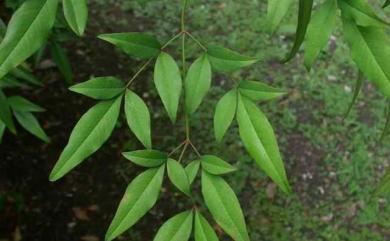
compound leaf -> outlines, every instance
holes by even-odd
[[[94,106],[85,114],[81,118],[72,131],[69,141],[67,145],[61,154],[59,159],[53,169],[50,175],[50,181],[56,181],[62,177],[88,157],[99,149],[107,140],[111,134],[117,122],[118,117],[121,104],[122,96],[115,99],[107,101],[103,101]]]
[[[210,211],[216,221],[226,233],[230,236],[236,241],[249,241],[249,237],[248,235],[244,217],[238,200],[234,192],[224,179],[218,176],[215,176],[206,172],[202,172],[202,192],[206,205]]]
[[[337,4],[336,0],[328,0],[320,6],[318,10],[314,13],[307,30],[307,37],[305,47],[305,65],[308,70],[310,70],[315,60],[321,51],[326,45],[334,27],[334,25],[337,13]]]
[[[265,84],[258,81],[241,81],[239,85],[239,90],[241,94],[249,98],[254,101],[267,101],[275,99],[280,97],[286,94],[287,92],[283,90],[276,88],[270,86]]]
[[[108,42],[116,46],[127,54],[137,57],[141,59],[146,59],[156,57],[160,54],[161,50],[161,45],[157,39],[153,36],[145,33],[130,32],[128,33],[123,33],[103,34],[98,36],[99,38]]]
[[[219,240],[214,230],[208,222],[202,215],[199,211],[196,211],[194,225],[195,241],[217,241]]]
[[[344,35],[349,45],[352,58],[357,65],[360,71],[371,81],[376,85],[380,92],[382,92],[385,96],[390,97],[390,61],[387,60],[390,55],[390,45],[388,45],[388,38],[383,29],[376,27],[365,27],[357,26],[354,22],[347,18],[343,18],[344,28]]]
[[[289,193],[290,189],[283,163],[273,129],[266,117],[262,112],[254,103],[244,97],[240,96],[239,99],[237,115],[237,119],[239,127],[240,136],[248,152],[261,168],[270,176],[273,181],[277,183],[284,192]]]
[[[172,122],[176,121],[178,107],[182,88],[182,80],[179,69],[176,63],[172,57],[166,53],[162,52],[157,59],[155,67],[154,76],[154,81],[155,85],[165,107]]]
[[[190,184],[187,174],[185,170],[181,164],[175,160],[168,158],[167,166],[168,172],[168,176],[172,183],[182,192],[191,197]]]
[[[259,59],[242,55],[235,52],[231,50],[221,47],[213,45],[209,45],[211,46],[208,46],[207,51],[208,57],[213,67],[214,68],[218,71],[223,72],[229,72],[237,70],[241,68],[246,67],[255,63],[259,61]]]
[[[194,113],[201,103],[203,99],[207,93],[211,85],[211,67],[207,55],[204,54],[193,63],[190,67],[187,74],[185,81],[185,100],[186,112],[190,115]]]
[[[181,213],[180,213],[170,219],[164,223],[158,232],[153,240],[154,241],[188,241],[190,237],[192,231],[193,221],[193,212],[191,211],[186,211]]]
[[[217,104],[214,116],[214,131],[217,142],[221,142],[226,132],[230,126],[233,120],[236,113],[237,101],[237,90],[231,90],[221,98]]]
[[[63,0],[63,9],[65,18],[68,23],[70,27],[78,36],[82,36],[84,33],[86,27],[88,16],[88,12],[87,1],[85,0]]]
[[[213,155],[203,155],[201,159],[201,164],[203,169],[209,173],[210,173],[214,175],[221,175],[233,172],[237,170],[236,168],[218,157]]]
[[[50,142],[50,139],[40,125],[38,121],[33,114],[32,114],[28,112],[24,112],[14,111],[14,114],[16,119],[23,128],[35,136],[47,143]]]
[[[147,106],[143,100],[136,94],[130,90],[127,90],[125,98],[125,112],[128,125],[131,130],[142,144],[148,149],[152,149],[151,132],[151,127],[150,114]]]
[[[113,98],[124,92],[125,86],[122,81],[114,77],[96,77],[98,78],[93,78],[85,82],[80,83],[72,86],[69,89],[74,92],[96,99],[101,100],[108,100]]]
[[[0,46],[0,80],[9,72],[28,58],[44,44],[54,23],[58,5],[58,0],[26,0],[21,6],[13,15],[9,23],[6,34]]]
[[[167,158],[167,154],[159,151],[153,150],[137,150],[139,151],[135,151],[122,153],[123,156],[127,159],[138,165],[145,167],[156,167],[160,166],[166,162],[168,157]]]
[[[137,177],[129,184],[112,221],[105,236],[105,240],[110,241],[114,239],[125,231],[130,228],[136,223],[154,206],[158,199],[162,184],[165,169],[165,165],[161,166],[162,167],[150,169],[144,172]]]

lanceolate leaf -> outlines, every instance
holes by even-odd
[[[74,81],[72,81],[73,77],[72,68],[68,58],[63,48],[56,42],[52,42],[50,45],[51,53],[53,59],[61,73],[64,76],[66,83],[70,84]]]
[[[157,57],[161,51],[161,45],[157,39],[153,36],[146,34],[133,32],[135,33],[123,33],[103,34],[99,36],[99,38],[113,44],[119,48],[123,51],[128,54],[139,58],[144,59],[155,57]]]
[[[375,193],[375,196],[378,196],[390,193],[390,169],[388,169],[387,173],[385,175],[382,179]]]
[[[291,0],[268,0],[267,17],[266,24],[268,29],[272,32],[274,32],[286,14],[290,6],[293,1]]]
[[[133,162],[138,165],[145,167],[156,167],[160,166],[166,162],[168,157],[167,158],[167,154],[159,151],[153,150],[140,150],[138,151],[126,152],[122,154],[125,158]]]
[[[385,21],[378,17],[375,12],[371,7],[369,3],[365,0],[343,0],[338,2],[343,15],[353,19],[357,24],[357,25],[366,27],[370,26],[374,26],[381,27],[387,24],[388,25]]]
[[[152,240],[155,241],[188,241],[190,237],[192,231],[193,221],[193,212],[191,211],[186,211],[177,215],[165,222],[156,235],[156,237]]]
[[[234,192],[229,185],[225,182],[223,178],[209,174],[206,172],[202,172],[202,193],[206,204],[211,213],[216,221],[226,233],[232,237],[236,241],[249,241],[249,239],[243,214],[238,200]]]
[[[290,187],[287,178],[282,159],[281,158],[278,146],[273,129],[266,117],[256,105],[244,97],[240,96],[238,105],[237,118],[239,128],[240,136],[248,152],[257,163],[279,186],[286,193],[290,192]]]
[[[113,100],[107,101],[102,101],[93,107],[85,114],[81,118],[73,130],[68,143],[52,171],[50,175],[50,180],[55,181],[61,178],[85,159],[96,151],[104,144],[111,134],[116,124],[119,114],[121,104],[122,96],[121,96]]]
[[[172,122],[176,121],[178,107],[181,93],[182,85],[182,81],[179,68],[173,58],[169,55],[163,52],[159,56],[156,63],[155,67],[154,76],[154,81],[155,85],[165,107]]]
[[[308,70],[310,70],[315,60],[321,51],[326,45],[334,27],[334,25],[337,13],[337,0],[328,0],[320,6],[318,10],[314,13],[307,30],[307,37],[305,47],[305,65]]]
[[[168,173],[169,178],[174,185],[182,192],[191,197],[190,184],[187,174],[181,164],[175,160],[171,159],[168,159],[167,165]]]
[[[390,97],[390,60],[389,62],[390,50],[389,40],[383,29],[376,27],[358,27],[353,21],[343,18],[344,28],[344,35],[349,45],[352,58],[359,68],[362,73],[377,86],[377,87],[385,96]]]
[[[151,132],[151,127],[150,114],[148,108],[144,102],[140,97],[130,90],[126,91],[125,104],[125,111],[127,122],[130,128],[135,135],[140,141],[147,149],[152,149]]]
[[[14,114],[17,120],[23,128],[43,141],[49,143],[50,139],[40,125],[38,121],[31,113],[27,112],[21,112],[15,111]]]
[[[114,239],[125,231],[130,228],[142,218],[155,204],[158,199],[163,180],[165,165],[158,168],[150,169],[142,173],[131,182],[126,191],[122,199],[106,234],[105,240],[110,241]]]
[[[352,100],[344,116],[344,120],[349,115],[351,111],[353,106],[354,106],[356,102],[360,92],[361,92],[362,86],[363,86],[364,78],[363,74],[360,72],[359,71],[359,75],[356,81],[356,85],[355,86]]]
[[[287,61],[286,62],[290,60],[296,55],[300,48],[305,38],[306,32],[311,18],[311,14],[313,5],[313,0],[299,0],[299,4],[298,23],[294,44],[290,52],[285,61]]]
[[[193,114],[201,103],[203,99],[207,93],[211,85],[211,67],[207,55],[204,55],[197,59],[190,67],[186,77],[185,84],[185,101],[186,111],[189,115]]]
[[[237,53],[233,51],[222,47],[211,45],[207,47],[207,53],[210,61],[213,67],[214,68],[218,71],[223,72],[229,72],[237,70],[241,68],[246,67],[255,63],[259,61],[259,59],[242,55]]]
[[[227,130],[231,124],[233,120],[236,113],[237,101],[237,90],[231,90],[221,98],[221,99],[217,104],[214,117],[214,131],[217,142],[221,142]]]
[[[286,94],[287,92],[283,90],[269,86],[263,83],[256,81],[241,81],[239,87],[240,93],[254,101],[266,101],[278,98]]]
[[[15,134],[16,132],[15,126],[13,121],[12,114],[7,98],[1,90],[0,91],[0,121],[2,121],[11,132]]]
[[[236,171],[237,169],[233,166],[216,156],[210,155],[203,155],[201,159],[201,164],[203,169],[209,173],[216,175],[221,175]]]
[[[189,180],[190,186],[193,183],[198,173],[200,165],[200,161],[198,160],[196,160],[191,162],[185,167],[185,171]]]
[[[6,34],[0,46],[0,80],[10,71],[29,57],[43,45],[54,23],[59,0],[27,0],[14,14],[10,21]]]
[[[64,16],[72,30],[79,36],[83,35],[87,23],[88,13],[87,1],[85,0],[63,0],[63,4]]]
[[[214,230],[205,218],[197,211],[195,215],[194,227],[195,231],[194,229],[195,235],[194,233],[195,241],[217,241],[219,240]]]
[[[114,77],[97,77],[81,83],[71,86],[69,89],[74,92],[96,99],[102,100],[106,100],[111,99],[115,97],[124,92],[125,86],[122,81]]]
[[[41,81],[36,78],[31,72],[31,71],[21,65],[21,66],[10,71],[10,74],[15,77],[19,79],[23,80],[31,84],[39,86],[43,86],[42,85]]]
[[[12,110],[20,112],[41,112],[45,111],[45,109],[20,96],[10,96],[7,101]]]

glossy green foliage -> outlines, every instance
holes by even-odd
[[[58,68],[64,77],[66,82],[66,83],[71,84],[72,82],[73,77],[72,68],[69,60],[66,54],[64,49],[56,42],[51,42],[50,47],[52,57]]]
[[[366,0],[339,0],[339,2],[338,3],[343,15],[346,17],[354,19],[355,22],[360,26],[368,27],[369,26],[374,26],[381,27],[387,24],[386,22],[376,15],[375,11],[374,11]]]
[[[112,240],[131,227],[151,209],[155,204],[159,196],[164,174],[165,166],[160,167],[147,170],[141,174],[130,183],[120,203],[117,211],[110,225],[106,234],[106,240]]]
[[[152,167],[156,167],[160,166],[166,162],[168,157],[167,158],[167,154],[159,151],[153,150],[141,150],[137,151],[127,152],[123,153],[123,156],[127,159],[140,166],[151,168]]]
[[[217,141],[220,142],[222,141],[223,137],[230,126],[234,118],[236,113],[237,101],[237,91],[235,90],[231,90],[223,96],[219,102],[217,104],[214,116],[214,133]]]
[[[51,140],[50,139],[40,125],[38,121],[34,116],[34,115],[29,112],[23,112],[15,111],[14,114],[17,120],[21,126],[29,132],[45,142],[49,142]]]
[[[99,35],[99,38],[113,44],[129,55],[144,59],[155,57],[159,55],[161,47],[161,45],[157,39],[153,36],[147,34],[141,33],[114,33],[112,34],[105,34]]]
[[[266,25],[269,30],[269,31],[274,32],[284,17],[287,13],[290,7],[290,5],[294,2],[291,0],[268,0],[267,16]]]
[[[174,185],[182,192],[189,196],[191,196],[190,186],[190,182],[186,172],[183,166],[177,161],[169,158],[167,164],[168,174],[169,178]]]
[[[9,105],[14,111],[23,112],[44,112],[45,110],[45,109],[24,98],[20,96],[12,96],[7,98],[7,101]]]
[[[239,91],[242,95],[247,97],[254,101],[267,101],[275,99],[280,97],[286,94],[286,91],[276,88],[270,86],[258,81],[241,81],[239,85]]]
[[[191,162],[185,167],[185,171],[187,175],[190,185],[193,183],[199,171],[200,165],[200,161],[198,160],[196,160]]]
[[[191,211],[186,211],[181,213],[180,213],[175,216],[164,223],[162,227],[159,230],[156,236],[153,240],[154,241],[185,241],[189,240],[192,231],[193,221],[193,212]]]
[[[212,155],[206,155],[202,156],[201,161],[202,169],[214,175],[221,175],[230,173],[236,171],[237,169],[228,163],[216,156]]]
[[[88,17],[88,13],[87,0],[63,0],[63,9],[65,18],[68,23],[70,27],[77,35],[82,36],[84,33],[86,26]]]
[[[0,45],[0,80],[8,73],[28,58],[43,45],[47,38],[54,23],[58,5],[58,0],[27,0],[14,14],[9,22],[6,34]]]
[[[68,143],[50,174],[50,181],[56,181],[62,177],[88,157],[96,151],[104,144],[111,134],[116,124],[119,114],[122,98],[121,96],[115,99],[101,102],[94,106],[85,114],[81,118],[73,130]]]
[[[219,240],[215,232],[211,226],[206,219],[198,210],[195,214],[194,229],[194,235],[195,241],[217,241]]]

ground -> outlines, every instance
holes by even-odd
[[[264,31],[265,4],[255,0],[233,1],[198,0],[193,2],[189,16],[189,29],[205,43],[216,43],[249,55],[263,57],[260,63],[230,76],[217,74],[213,79],[213,88],[192,122],[194,142],[203,153],[214,153],[238,166],[239,170],[227,179],[238,194],[247,220],[251,238],[255,241],[320,241],[324,240],[373,241],[390,240],[390,216],[389,197],[374,200],[371,195],[389,163],[389,140],[378,142],[384,123],[385,101],[368,81],[351,114],[343,121],[343,116],[351,99],[357,71],[348,56],[348,49],[341,38],[340,27],[334,33],[328,47],[310,73],[303,68],[301,53],[294,61],[284,64],[280,63],[292,42],[295,20],[293,11],[276,34],[270,35]],[[55,68],[35,72],[46,83],[43,88],[22,90],[22,95],[45,107],[47,112],[38,116],[53,142],[46,145],[21,130],[17,137],[7,133],[0,147],[0,240],[57,241],[78,240],[91,241],[102,240],[126,186],[141,170],[121,157],[121,152],[141,148],[121,119],[113,135],[103,148],[59,182],[49,183],[48,176],[74,125],[80,117],[95,102],[70,92]],[[92,0],[90,18],[86,38],[68,41],[66,48],[71,60],[76,82],[81,82],[92,76],[112,75],[128,80],[139,67],[140,62],[129,58],[111,46],[95,38],[99,33],[133,31],[153,31],[163,42],[178,31],[178,4],[169,0],[153,1],[142,6],[130,0],[114,1]],[[212,118],[216,102],[235,81],[243,78],[260,80],[289,90],[289,94],[276,102],[259,104],[274,126],[294,192],[290,197],[282,194],[247,155],[238,138],[237,125],[232,126],[222,145],[213,141]],[[136,89],[147,101],[152,110],[155,147],[170,150],[183,139],[182,121],[176,127],[170,124],[153,87],[150,69],[137,80]],[[157,206],[119,240],[149,241],[163,221],[185,206],[185,199],[170,186],[166,185]],[[190,61],[199,53],[194,44],[189,49]],[[176,57],[179,49],[175,44],[168,50]],[[225,235],[220,240],[229,240]]]

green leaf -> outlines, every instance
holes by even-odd
[[[390,63],[389,59],[390,53],[390,45],[388,45],[389,40],[385,32],[381,28],[373,27],[358,27],[353,21],[343,18],[344,28],[344,35],[349,45],[352,58],[362,73],[377,86],[377,87],[385,96],[390,97]]]
[[[165,163],[167,160],[167,154],[159,151],[153,150],[139,150],[137,151],[127,152],[123,153],[123,156],[127,159],[138,165],[145,167],[158,167]]]
[[[87,1],[85,0],[63,0],[63,9],[65,18],[71,28],[77,35],[82,36],[85,30],[87,22],[88,16],[88,12]]]
[[[50,142],[50,139],[40,125],[37,119],[31,113],[27,112],[21,112],[15,111],[14,113],[15,117],[22,127],[35,136],[47,143]]]
[[[162,52],[157,59],[155,67],[154,76],[154,81],[155,85],[165,107],[172,122],[175,122],[177,117],[177,112],[181,93],[182,85],[182,81],[179,68],[174,60],[171,56],[166,53]]]
[[[230,126],[233,120],[236,113],[237,101],[237,90],[231,90],[221,98],[217,104],[214,117],[214,131],[217,142],[221,142],[226,132]]]
[[[238,200],[234,192],[229,185],[225,182],[223,178],[209,174],[206,172],[202,172],[202,193],[206,204],[211,213],[216,221],[226,233],[230,236],[236,241],[249,241],[249,237],[248,235],[244,217]]]
[[[241,94],[249,98],[254,101],[267,101],[275,99],[280,97],[286,94],[287,92],[283,90],[276,88],[270,86],[260,82],[256,81],[241,81],[239,85],[239,89]]]
[[[121,96],[113,100],[103,101],[94,106],[85,114],[84,114],[76,125],[72,132],[68,143],[52,171],[50,175],[50,181],[56,181],[62,177],[88,157],[98,150],[107,140],[111,134],[117,122],[118,117],[121,104],[122,96]]]
[[[314,13],[307,30],[307,37],[305,47],[305,65],[308,70],[310,70],[315,60],[321,51],[326,45],[334,27],[336,17],[337,13],[337,4],[336,0],[328,0],[320,6],[318,10]]]
[[[44,112],[45,110],[45,109],[20,96],[10,96],[7,101],[12,110],[20,112]]]
[[[191,162],[185,167],[185,171],[189,180],[190,186],[193,183],[198,173],[200,165],[200,161],[198,160],[196,160]]]
[[[277,183],[284,192],[289,193],[290,189],[283,163],[273,129],[266,117],[262,112],[254,103],[244,97],[240,96],[239,99],[237,115],[237,119],[239,127],[240,136],[248,152],[261,168],[270,176],[273,181]]]
[[[195,215],[194,228],[195,237],[195,241],[217,241],[219,240],[214,230],[208,222],[201,214],[198,210]]]
[[[189,179],[187,175],[185,170],[181,164],[175,160],[168,158],[167,166],[168,172],[168,176],[171,181],[180,191],[189,196],[191,196],[190,185]]]
[[[9,23],[5,37],[0,46],[0,80],[10,71],[27,59],[44,44],[51,29],[54,23],[58,5],[58,0],[26,0],[21,6],[13,15]]]
[[[279,25],[281,21],[284,17],[289,9],[293,1],[291,0],[268,0],[267,16],[266,25],[269,30],[269,31],[274,32]]]
[[[207,93],[211,85],[211,67],[207,55],[204,54],[193,63],[190,67],[187,74],[185,82],[185,101],[186,111],[190,116],[194,113],[201,103],[203,99]]]
[[[298,22],[295,39],[293,46],[290,52],[285,61],[286,63],[290,60],[296,55],[300,48],[305,38],[307,28],[310,22],[312,9],[313,5],[313,0],[299,0],[299,5]]]
[[[220,72],[229,72],[237,70],[241,68],[249,66],[259,61],[259,59],[242,55],[235,52],[231,50],[221,47],[213,45],[209,45],[207,51],[208,57],[211,63],[213,68]]]
[[[0,119],[12,133],[16,134],[16,130],[12,116],[12,114],[7,98],[1,90],[0,91]]]
[[[128,125],[131,130],[142,144],[148,149],[152,149],[151,132],[151,127],[150,114],[147,106],[141,98],[136,94],[130,90],[127,90],[125,98],[125,112]]]
[[[61,73],[64,76],[66,83],[70,84],[74,81],[72,81],[73,77],[72,68],[64,49],[57,43],[53,41],[50,45],[51,54],[53,59]]]
[[[361,92],[362,86],[363,86],[364,78],[363,74],[360,72],[359,71],[359,75],[356,81],[356,85],[355,86],[352,100],[345,114],[344,115],[344,119],[346,119],[347,118],[356,102],[360,92]]]
[[[10,74],[15,77],[19,79],[23,80],[31,84],[38,86],[43,86],[43,85],[40,80],[39,80],[32,74],[30,70],[26,68],[21,65],[21,66],[10,71]]]
[[[96,99],[101,100],[106,100],[111,99],[115,97],[124,92],[125,86],[122,81],[114,77],[96,77],[98,78],[93,78],[85,82],[80,83],[72,86],[69,89],[74,92]]]
[[[201,159],[201,164],[203,169],[209,173],[210,173],[214,175],[221,175],[233,172],[237,170],[238,169],[218,157],[213,155],[203,155]]]
[[[379,196],[390,193],[390,169],[388,169],[388,170],[382,179],[374,195],[375,196]]]
[[[162,167],[147,170],[134,179],[129,185],[121,201],[114,217],[109,227],[104,240],[111,241],[135,224],[154,206],[158,199],[162,184],[164,175],[165,165],[161,166]]]
[[[386,115],[386,119],[385,126],[382,133],[380,140],[380,141],[384,141],[383,140],[390,132],[390,102],[389,100],[388,105],[386,111],[387,112]]]
[[[356,22],[357,25],[366,27],[373,26],[381,27],[385,25],[389,25],[389,24],[377,16],[375,12],[371,7],[369,3],[365,0],[341,0],[343,1],[338,1],[343,16],[352,19]]]
[[[170,219],[164,223],[162,227],[161,227],[153,240],[154,241],[188,241],[190,237],[192,231],[193,219],[193,212],[191,211],[187,211],[180,213]]]
[[[385,8],[390,5],[390,0],[386,0],[385,4],[384,2],[383,8]]]
[[[142,59],[146,59],[156,57],[160,54],[162,46],[156,38],[157,37],[143,33],[132,32],[128,33],[123,33],[103,34],[98,36],[99,38],[112,44],[116,46],[126,53],[126,54],[134,56]]]
[[[2,139],[6,128],[5,124],[0,120],[0,145],[2,143]]]

